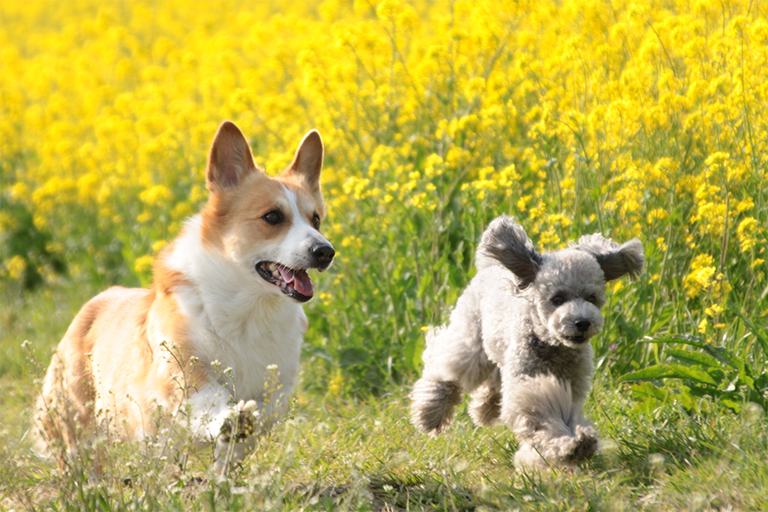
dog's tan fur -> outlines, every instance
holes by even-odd
[[[249,350],[253,340],[246,334],[223,335],[210,325],[227,325],[228,319],[214,318],[216,314],[201,308],[198,316],[183,294],[194,294],[211,303],[225,300],[208,296],[198,281],[205,279],[205,271],[196,277],[173,267],[173,258],[189,258],[179,240],[183,239],[204,257],[213,274],[221,264],[231,275],[245,275],[261,247],[282,243],[297,223],[312,237],[311,226],[326,214],[319,183],[323,154],[322,143],[316,131],[307,133],[292,163],[278,178],[269,177],[255,165],[247,142],[235,125],[225,121],[219,128],[210,151],[206,182],[211,195],[199,218],[199,241],[193,225],[188,224],[181,235],[158,255],[154,265],[154,284],[148,289],[110,288],[89,301],[75,317],[53,356],[37,406],[37,423],[42,437],[49,442],[62,442],[70,451],[99,420],[94,413],[106,412],[124,437],[134,439],[152,431],[158,405],[171,412],[197,391],[210,386],[227,391],[235,398],[258,400],[259,381],[246,383],[255,390],[247,396],[234,396],[234,385],[216,373],[211,366],[217,343],[227,342],[238,350]],[[274,341],[291,345],[290,354],[280,347],[265,355],[264,365],[284,361],[291,386],[297,370],[298,347],[307,321],[300,306],[255,274],[252,281],[225,283],[235,293],[248,286],[255,311],[233,314],[232,323],[243,322],[243,332],[265,308],[264,323],[274,318],[295,339]],[[238,360],[222,361],[253,380],[264,377],[264,370],[235,367]],[[275,209],[283,213],[285,220],[276,226],[262,220],[265,215]],[[66,450],[58,452],[60,467],[66,464]]]

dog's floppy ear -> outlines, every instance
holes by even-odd
[[[232,122],[227,120],[220,125],[215,136],[210,150],[206,178],[208,189],[212,191],[235,188],[245,176],[257,169],[255,165],[249,145],[245,137],[238,127]]]
[[[285,171],[283,175],[291,175],[300,177],[304,182],[305,186],[311,191],[319,191],[320,187],[320,174],[322,169],[324,149],[321,136],[317,130],[311,130],[302,139],[298,147],[293,161]]]
[[[605,274],[606,282],[629,274],[631,280],[636,280],[642,272],[645,260],[642,246],[640,240],[636,238],[627,242],[622,245],[605,238],[599,233],[582,236],[575,248],[588,253],[595,258]]]
[[[532,243],[522,227],[514,222],[513,218],[503,215],[494,219],[483,234],[478,251],[477,266],[481,268],[487,266],[487,259],[494,260],[510,270],[517,277],[517,284],[520,289],[525,289],[534,281],[539,270],[542,260],[541,255],[535,251]]]

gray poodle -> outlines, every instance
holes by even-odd
[[[591,385],[593,353],[589,340],[601,331],[604,321],[599,309],[605,304],[605,283],[628,273],[633,280],[641,273],[645,261],[640,240],[634,239],[620,246],[597,233],[581,237],[577,245],[552,253],[537,253],[522,227],[504,214],[493,221],[483,235],[476,257],[478,272],[457,302],[448,324],[427,333],[423,377],[415,383],[412,393],[412,422],[423,432],[438,434],[451,423],[454,407],[462,400],[462,390],[471,394],[470,414],[477,425],[487,426],[499,417],[516,434],[520,447],[515,456],[515,466],[541,468],[551,465],[570,466],[595,454],[598,442],[597,432],[584,415],[583,407]]]

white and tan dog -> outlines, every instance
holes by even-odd
[[[216,441],[216,472],[226,471],[227,453],[242,457],[250,433],[268,425],[284,408],[286,403],[265,403],[266,384],[276,365],[285,398],[290,394],[299,370],[300,349],[308,321],[301,304],[313,298],[313,286],[306,269],[327,270],[335,255],[333,247],[318,231],[326,210],[319,185],[324,151],[320,134],[314,129],[304,136],[289,167],[279,177],[271,178],[255,165],[248,143],[236,125],[226,120],[218,129],[210,149],[206,183],[211,196],[201,213],[187,220],[182,233],[159,254],[154,265],[154,285],[148,289],[111,288],[89,301],[78,313],[55,352],[37,406],[36,424],[43,440],[63,447],[58,454],[60,467],[66,464],[66,453],[85,437],[96,435],[97,424],[106,420],[125,438],[138,439],[152,432],[158,406],[169,412],[187,409],[186,422],[196,440]]]

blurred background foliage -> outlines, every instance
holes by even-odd
[[[768,159],[768,5],[762,1],[455,1],[327,0],[322,2],[4,1],[0,4],[0,278],[4,294],[31,294],[61,282],[149,286],[153,255],[180,232],[184,219],[203,207],[206,153],[218,123],[231,118],[248,135],[258,165],[277,174],[290,160],[301,136],[312,127],[321,131],[327,150],[322,184],[330,213],[323,230],[339,251],[331,271],[318,277],[318,296],[307,307],[311,325],[305,341],[304,390],[335,395],[381,394],[393,384],[409,383],[420,369],[425,327],[444,321],[472,273],[475,246],[485,225],[501,212],[516,216],[540,251],[564,247],[568,241],[598,231],[619,241],[639,236],[647,253],[647,272],[638,283],[611,283],[604,334],[594,343],[600,371],[647,380],[635,388],[644,401],[690,395],[689,376],[637,371],[683,359],[686,352],[705,355],[708,346],[728,351],[751,369],[741,395],[734,381],[706,383],[735,403],[766,394],[766,161]],[[715,370],[714,362],[688,357],[687,364]],[[638,343],[645,335],[666,340],[665,343]]]

